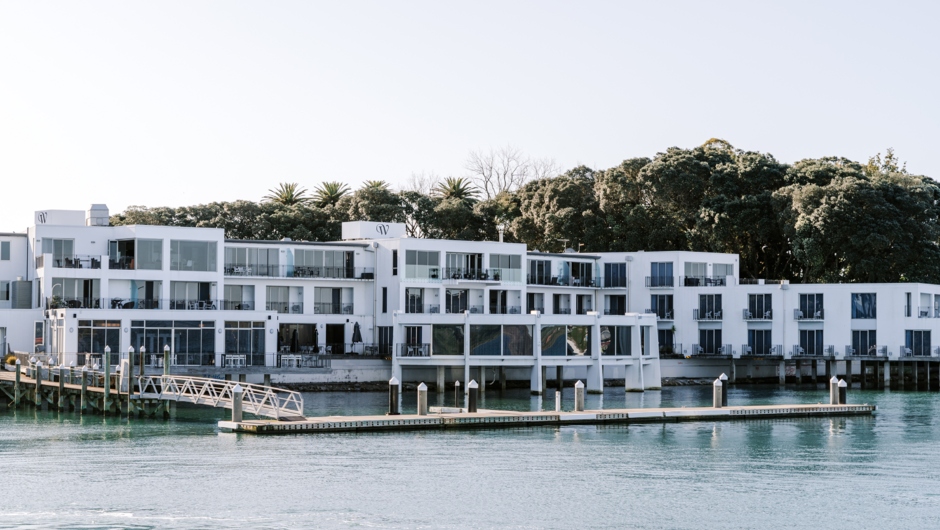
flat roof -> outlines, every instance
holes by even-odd
[[[274,245],[293,245],[316,246],[345,246],[365,248],[369,247],[371,245],[367,243],[335,242],[319,242],[297,241],[269,240],[251,240],[229,239],[225,239],[225,243],[244,243]]]
[[[565,257],[569,258],[573,257],[598,260],[602,257],[598,255],[576,253],[548,253],[532,251],[528,251],[526,255],[542,256],[561,257]]]
[[[0,236],[7,237],[28,237],[28,235],[24,233],[12,233],[0,232]]]

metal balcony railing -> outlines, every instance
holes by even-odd
[[[420,344],[398,344],[398,348],[397,355],[400,357],[427,357],[431,355],[431,345],[426,343],[422,343]]]
[[[647,276],[645,280],[645,286],[648,288],[670,288],[674,287],[674,276]]]
[[[709,311],[703,311],[699,309],[693,309],[693,320],[698,321],[718,321],[722,320],[722,312],[720,309]]]
[[[108,303],[108,307],[111,309],[159,309],[168,307],[167,303],[161,303],[161,300],[157,299],[142,299],[135,300],[123,298],[111,298]]]
[[[658,320],[672,320],[674,319],[673,315],[673,311],[654,310],[648,308],[644,310],[644,313],[649,314],[656,314]]]
[[[230,300],[223,300],[223,309],[228,310],[246,310],[250,311],[255,309],[255,305],[254,301]]]
[[[490,314],[521,314],[521,306],[503,306],[491,304],[489,310]]]
[[[277,367],[289,369],[318,368],[322,369],[331,367],[331,357],[327,355],[323,355],[306,353],[281,353],[277,355]]]
[[[269,311],[275,311],[281,314],[303,314],[303,302],[270,302],[266,302],[266,309]]]
[[[772,310],[766,310],[761,313],[759,312],[756,314],[752,312],[748,309],[743,309],[743,320],[773,320],[773,315]]]
[[[571,313],[571,309],[569,308],[554,308],[553,313],[554,314],[559,314],[570,315]]]
[[[105,300],[98,298],[76,298],[46,297],[46,309],[56,309],[60,308],[79,309],[99,309],[107,305]]]
[[[725,276],[686,276],[684,277],[680,277],[680,285],[687,287],[710,287],[725,286],[727,280]]]
[[[57,268],[90,269],[101,269],[101,257],[88,255],[73,255],[71,256],[65,256],[53,257],[50,261],[50,266]],[[37,258],[37,267],[41,267],[43,264],[42,260]]]
[[[321,303],[314,303],[314,314],[353,314],[354,307],[352,303]]]
[[[929,346],[925,347],[917,348],[913,348],[904,344],[899,347],[900,357],[931,357],[931,352]]]
[[[824,320],[824,309],[820,308],[810,312],[809,311],[805,312],[799,309],[794,309],[794,319],[800,321]]]
[[[483,314],[484,310],[484,306],[480,305],[472,305],[468,306],[468,311],[472,314]]]
[[[931,318],[931,307],[929,306],[922,306],[918,307],[918,312],[917,314],[918,318]]]
[[[627,314],[625,313],[627,312],[623,309],[605,309],[604,312],[605,315],[615,315],[619,316]]]
[[[374,267],[297,266],[277,265],[257,265],[247,266],[228,263],[224,267],[224,275],[232,277],[262,277],[328,279],[374,279]]]

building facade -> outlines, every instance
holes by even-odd
[[[45,354],[69,365],[96,362],[108,347],[115,363],[131,349],[145,351],[145,365],[161,366],[168,347],[173,369],[201,373],[253,368],[275,370],[317,368],[316,357],[386,359],[391,373],[405,379],[436,372],[438,381],[497,378],[527,379],[533,392],[542,393],[549,375],[585,379],[588,391],[601,392],[605,379],[622,379],[627,390],[658,389],[665,363],[675,376],[691,375],[698,360],[881,357],[938,356],[931,333],[940,323],[940,286],[923,284],[801,284],[740,278],[738,255],[688,252],[544,253],[517,243],[434,240],[406,237],[404,224],[344,222],[342,242],[322,242],[225,240],[222,229],[151,226],[108,226],[108,208],[94,204],[88,211],[37,211],[32,226],[22,233],[0,233],[0,350]]]

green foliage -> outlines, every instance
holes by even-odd
[[[805,159],[789,165],[777,161],[772,155],[738,150],[725,140],[713,139],[693,149],[670,148],[652,158],[632,158],[604,171],[579,166],[559,176],[531,181],[515,191],[503,191],[486,200],[478,200],[481,191],[465,178],[448,178],[428,194],[420,191],[393,192],[385,181],[368,181],[353,194],[340,182],[327,182],[318,187],[313,201],[305,198],[303,189],[290,188],[294,200],[275,200],[284,184],[261,202],[239,201],[176,208],[132,206],[111,218],[113,225],[144,224],[222,228],[229,239],[246,239],[327,241],[339,239],[342,221],[357,220],[405,223],[410,236],[462,240],[498,240],[500,226],[505,227],[504,240],[525,243],[529,249],[560,253],[566,246],[584,251],[668,250],[739,253],[741,276],[808,282],[880,282],[917,281],[940,283],[940,188],[931,178],[909,174],[892,149],[870,158],[866,165],[840,157]]]
[[[314,204],[319,207],[324,208],[330,206],[334,206],[350,191],[346,184],[338,182],[323,182],[315,190]]]
[[[300,204],[305,204],[311,200],[306,194],[306,190],[300,187],[295,183],[281,183],[276,189],[269,190],[269,194],[263,197],[262,202],[274,202],[289,206]]]

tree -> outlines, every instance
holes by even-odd
[[[381,187],[364,187],[353,194],[348,202],[343,203],[347,218],[353,221],[364,221],[406,223],[409,209],[406,202],[400,194]]]
[[[470,152],[465,162],[465,167],[470,173],[468,178],[482,191],[486,199],[491,199],[503,192],[514,192],[523,186],[529,179],[554,178],[560,173],[560,168],[554,159],[545,158],[541,159],[532,159],[526,156],[518,148],[508,145],[499,149],[486,152],[479,150]]]
[[[438,197],[445,200],[450,199],[454,199],[462,201],[469,206],[476,202],[480,191],[475,187],[465,178],[458,178],[448,177],[435,188],[433,194]]]
[[[425,173],[426,172],[416,173],[413,172],[402,188],[403,191],[416,192],[428,196],[430,196],[435,188],[437,188],[441,181],[440,176],[433,172]]]
[[[338,182],[323,182],[316,188],[314,202],[318,207],[322,208],[335,205],[339,202],[341,198],[349,192],[348,185]]]
[[[389,190],[389,184],[383,180],[368,180],[363,183],[363,188],[380,189],[384,189]]]
[[[127,225],[148,225],[171,226],[181,226],[177,218],[177,213],[175,209],[167,207],[161,207],[149,208],[145,206],[135,206],[131,205],[123,212],[110,216],[110,224],[114,226]]]
[[[300,187],[295,183],[281,183],[277,188],[269,190],[269,194],[263,197],[262,202],[275,202],[286,205],[305,204],[311,200],[306,194],[306,190]]]

